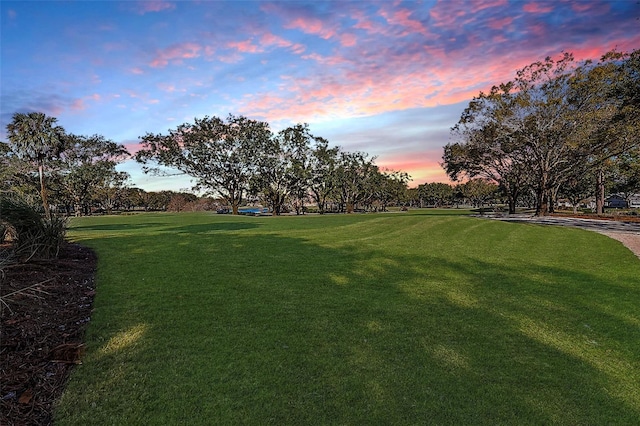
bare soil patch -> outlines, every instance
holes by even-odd
[[[94,278],[97,261],[95,253],[89,249],[76,244],[65,244],[62,248],[58,259],[9,265],[0,276],[0,295],[2,299],[0,317],[0,425],[48,425],[52,423],[52,411],[54,403],[61,395],[72,368],[82,361],[84,331],[90,319],[95,291]]]

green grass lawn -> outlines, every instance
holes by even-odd
[[[87,355],[75,371],[56,411],[56,424],[280,424],[636,424],[640,414],[640,261],[618,242],[589,231],[502,222],[455,215],[456,210],[422,212],[294,217],[238,217],[210,214],[149,214],[75,219],[69,234],[73,240],[94,248],[99,256],[95,308],[87,335]]]

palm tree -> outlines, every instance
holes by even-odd
[[[7,125],[8,137],[13,151],[19,158],[31,162],[37,166],[40,180],[40,191],[46,218],[51,219],[47,196],[44,173],[44,166],[49,162],[57,158],[64,148],[64,129],[60,126],[56,126],[57,118],[49,117],[39,111],[29,113],[14,113],[12,122]]]

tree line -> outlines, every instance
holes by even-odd
[[[375,158],[363,152],[349,152],[337,147],[330,147],[326,139],[312,135],[307,124],[298,124],[275,133],[271,131],[268,123],[241,116],[230,115],[225,119],[207,116],[181,125],[165,134],[147,134],[141,138],[142,148],[134,158],[143,165],[145,172],[160,174],[176,169],[194,178],[197,190],[224,200],[230,205],[233,214],[238,214],[240,205],[249,198],[257,200],[269,208],[273,215],[278,215],[286,209],[294,210],[297,214],[302,214],[307,203],[312,202],[321,214],[331,210],[350,213],[357,209],[370,210],[385,210],[390,203],[396,203],[403,195],[410,178],[406,172],[381,170],[375,163]]]
[[[330,211],[385,210],[390,205],[441,205],[462,200],[471,205],[481,205],[491,199],[504,198],[511,214],[519,204],[533,204],[539,216],[552,212],[561,196],[574,204],[594,194],[599,214],[603,211],[605,190],[627,197],[640,189],[640,49],[629,53],[610,51],[599,60],[577,63],[569,52],[557,60],[546,58],[517,71],[515,78],[473,98],[451,131],[453,141],[445,146],[442,165],[451,180],[465,182],[454,186],[442,183],[427,184],[408,190],[409,175],[405,172],[384,170],[375,164],[376,158],[362,152],[348,152],[311,133],[307,124],[298,124],[273,133],[268,123],[239,116],[197,118],[163,134],[148,133],[141,138],[142,149],[132,156],[124,147],[100,135],[82,136],[67,133],[54,118],[39,112],[14,114],[12,122],[7,125],[8,143],[0,143],[0,190],[40,199],[46,218],[51,219],[50,206],[63,213],[88,214],[97,209],[198,209],[227,204],[235,215],[246,202],[263,204],[275,215],[291,210],[301,215],[312,204],[320,214]],[[129,186],[129,175],[116,169],[117,164],[132,157],[143,166],[145,173],[164,175],[180,172],[195,178],[195,189],[206,196],[200,201],[193,194],[163,192],[151,193]]]
[[[553,211],[560,196],[576,202],[591,195],[595,196],[597,213],[603,213],[605,188],[628,195],[640,188],[640,49],[629,53],[610,51],[598,61],[576,62],[571,54],[565,53],[557,60],[548,57],[518,71],[514,80],[494,86],[487,94],[482,92],[472,99],[451,132],[453,141],[445,146],[442,165],[451,179],[484,178],[496,183],[507,197],[510,214],[514,213],[516,206],[525,197],[533,197],[537,215],[545,215]]]
[[[15,194],[28,201],[38,197],[46,219],[51,220],[51,206],[60,212],[83,214],[90,213],[93,207],[98,206],[108,209],[113,206],[116,193],[126,185],[129,175],[116,170],[116,165],[131,156],[124,146],[107,139],[101,135],[83,136],[66,133],[63,127],[57,125],[57,119],[40,112],[14,114],[12,122],[7,125],[8,143],[0,143],[0,191]]]
[[[207,117],[183,124],[163,135],[149,133],[141,138],[142,149],[132,156],[125,147],[99,135],[81,136],[68,133],[57,123],[57,119],[40,112],[14,114],[12,122],[7,126],[8,143],[0,143],[0,191],[16,193],[28,198],[39,198],[46,218],[50,219],[52,205],[58,213],[90,214],[97,209],[110,212],[116,209],[174,210],[191,209],[208,209],[228,205],[234,214],[239,214],[239,207],[249,201],[267,206],[274,215],[291,210],[301,215],[311,202],[321,214],[328,211],[351,212],[358,210],[384,210],[392,203],[400,203],[411,177],[405,172],[384,170],[375,164],[375,158],[363,152],[348,152],[338,147],[330,147],[326,139],[312,135],[307,124],[298,124],[275,133],[271,131],[268,123],[230,114],[226,120],[215,117]],[[205,195],[201,198],[189,193],[176,193],[169,191],[151,192],[129,187],[129,174],[116,170],[118,163],[131,158],[142,164],[145,172],[159,175],[173,174],[177,170],[194,178],[197,183],[193,189]]]

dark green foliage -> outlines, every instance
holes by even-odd
[[[44,218],[39,208],[17,196],[3,193],[0,197],[0,231],[2,238],[11,242],[10,253],[19,259],[28,260],[33,258],[48,259],[57,257],[61,245],[64,241],[66,230],[66,219],[53,216],[49,219]]]

